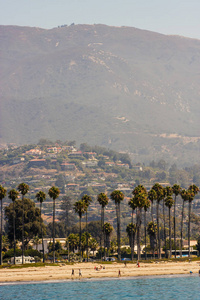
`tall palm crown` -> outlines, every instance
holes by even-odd
[[[102,207],[103,208],[108,205],[109,200],[108,196],[104,193],[100,193],[97,197],[97,200]]]
[[[17,190],[13,189],[12,189],[8,192],[8,196],[13,202],[16,201],[17,197],[18,199],[19,193]]]
[[[46,194],[42,191],[40,191],[36,194],[35,198],[36,198],[38,202],[43,203],[46,198]]]
[[[117,190],[113,191],[110,195],[111,199],[116,203],[114,204],[120,204],[120,202],[124,200],[124,195],[120,190]]]
[[[58,198],[60,193],[60,191],[58,187],[53,186],[49,189],[48,193],[51,199],[52,198],[54,200]]]
[[[29,185],[25,183],[21,183],[20,185],[19,183],[17,190],[18,188],[18,190],[22,195],[23,196],[24,196],[28,193],[29,189]]]
[[[0,193],[1,209],[1,218],[0,233],[0,265],[2,265],[2,238],[3,222],[3,216],[2,203],[4,198],[5,198],[7,190],[1,185],[0,186]]]

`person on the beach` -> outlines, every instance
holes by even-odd
[[[74,269],[72,269],[71,277],[75,276],[74,275]]]
[[[81,269],[79,269],[79,277],[82,277]]]
[[[121,277],[121,271],[119,269],[118,276],[119,277]]]
[[[127,264],[125,260],[124,264],[125,268]]]

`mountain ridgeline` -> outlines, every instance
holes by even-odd
[[[87,142],[92,145],[99,145],[119,151],[127,151],[132,154],[133,160],[143,162],[161,158],[181,164],[200,162],[200,83],[200,40],[191,39],[178,36],[168,36],[148,31],[127,27],[111,27],[103,25],[73,25],[49,30],[38,28],[11,26],[0,26],[1,56],[0,89],[1,93],[0,108],[0,143],[15,143],[20,144],[37,142],[41,138],[46,138],[54,140],[75,140],[79,143]]]

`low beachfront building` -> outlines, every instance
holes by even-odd
[[[35,258],[30,256],[24,256],[24,262],[25,264],[30,263],[35,263]],[[18,264],[22,264],[22,256],[19,256],[15,258],[15,263]],[[11,257],[11,264],[14,264],[14,257]]]

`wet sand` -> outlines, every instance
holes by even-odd
[[[32,267],[11,269],[7,268],[0,269],[0,282],[44,281],[49,280],[79,279],[79,269],[81,269],[82,277],[80,278],[113,278],[119,276],[119,269],[121,277],[147,276],[162,275],[175,275],[182,274],[199,273],[200,267],[200,261],[195,261],[193,262],[166,262],[140,263],[140,267],[137,267],[137,265],[128,263],[126,266],[122,263],[102,264],[102,268],[100,268],[101,263],[76,263],[73,265],[69,265],[61,264],[57,266]],[[74,269],[74,276],[72,276],[72,269]],[[98,270],[94,269],[98,266]]]

